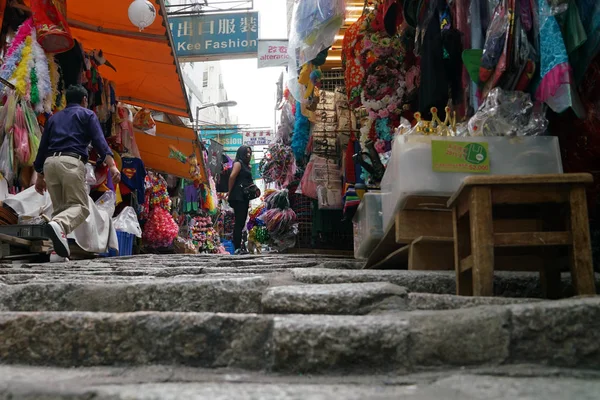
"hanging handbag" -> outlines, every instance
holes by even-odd
[[[259,188],[253,183],[246,186],[242,186],[242,190],[243,196],[246,201],[250,201],[255,199],[261,196],[261,192]]]

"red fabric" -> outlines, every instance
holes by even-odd
[[[69,28],[66,17],[66,0],[31,0],[31,8],[38,41],[45,51],[51,53],[61,53],[70,50],[74,45],[74,41]]]
[[[356,139],[352,131],[347,147],[345,157],[345,178],[347,183],[356,183],[356,178],[355,167],[353,158],[354,152],[354,146]]]

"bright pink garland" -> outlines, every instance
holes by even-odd
[[[156,207],[152,211],[144,229],[143,236],[144,241],[148,246],[153,248],[168,247],[173,243],[174,239],[178,236],[179,228],[170,213],[166,210],[160,207]]]

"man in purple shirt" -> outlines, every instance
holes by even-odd
[[[98,119],[94,112],[88,109],[88,95],[86,89],[79,85],[71,85],[66,92],[67,107],[50,118],[45,125],[34,167],[38,174],[35,190],[42,195],[47,189],[51,198],[54,212],[52,220],[48,225],[48,233],[53,242],[56,253],[62,257],[68,257],[70,253],[66,236],[86,220],[90,212],[88,205],[88,196],[85,178],[85,164],[88,158],[88,147],[91,143],[99,156],[97,163],[105,163],[109,166],[112,179],[115,184],[120,181],[120,173],[115,164],[112,152],[105,139]]]

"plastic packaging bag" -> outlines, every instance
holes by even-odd
[[[7,106],[0,106],[0,142],[3,141],[5,134],[5,130],[4,130],[7,113]]]
[[[20,163],[24,165],[28,165],[30,158],[29,134],[27,128],[24,114],[23,109],[21,105],[17,105],[14,128],[14,134],[13,138],[14,144],[14,153],[17,159]]]
[[[14,172],[13,171],[13,164],[12,141],[12,134],[8,133],[5,137],[1,147],[0,148],[0,171],[6,180],[10,182],[12,180]]]
[[[109,217],[112,217],[115,211],[116,205],[116,194],[111,191],[106,191],[95,203],[99,210],[105,211]]]
[[[342,191],[339,189],[334,189],[323,186],[319,186],[317,191],[318,195],[318,209],[333,210],[337,209],[341,210],[343,208]]]
[[[7,100],[5,104],[6,111],[6,115],[4,123],[4,132],[7,133],[11,131],[13,127],[14,123],[15,116],[17,103],[16,96],[13,91],[13,93],[9,94]]]
[[[469,132],[471,136],[530,136],[543,135],[547,128],[548,122],[545,116],[545,111],[541,105],[537,105],[534,107],[529,94],[517,91],[505,91],[499,88],[494,88],[488,95],[483,103],[475,114],[468,122]]]
[[[145,133],[151,135],[156,135],[156,124],[151,114],[150,110],[146,109],[141,109],[135,116],[133,120],[133,124],[134,128],[141,130]]]
[[[139,238],[143,237],[142,236],[142,231],[138,221],[138,219],[134,209],[128,206],[123,209],[119,215],[115,218],[113,218],[113,225],[116,231],[132,234]]]
[[[32,217],[30,216],[25,216],[23,215],[18,217],[18,224],[23,225],[41,225],[45,223],[47,221],[41,216]]]
[[[299,66],[303,65],[312,60],[322,51],[334,44],[335,36],[343,24],[345,15],[345,0],[296,0],[293,9],[290,37],[288,52],[292,60],[296,60]]]
[[[41,131],[34,111],[27,105],[25,105],[24,108],[25,119],[29,135],[30,155],[28,165],[33,165],[38,152],[41,136]]]
[[[86,178],[86,183],[91,186],[98,185],[94,169],[94,167],[90,164],[89,163],[85,165],[86,173],[85,180]]]

